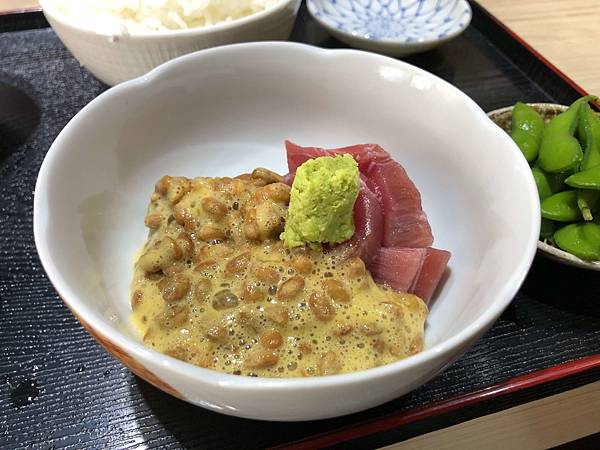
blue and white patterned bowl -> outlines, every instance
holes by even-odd
[[[471,8],[466,0],[308,0],[307,4],[310,14],[333,35],[351,46],[394,56],[402,56],[428,50],[459,35],[469,25],[472,15]]]

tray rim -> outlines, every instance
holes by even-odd
[[[329,447],[392,430],[398,427],[455,411],[501,396],[515,393],[541,385],[573,376],[600,367],[600,354],[596,354],[567,362],[536,371],[511,378],[502,382],[478,389],[469,393],[461,394],[439,401],[431,403],[415,408],[403,410],[329,431],[321,433],[302,439],[273,447],[273,449],[300,450],[307,448],[320,448]]]

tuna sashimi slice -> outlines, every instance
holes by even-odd
[[[423,265],[427,249],[423,248],[380,248],[375,256],[370,267],[371,274],[376,282],[388,284],[392,289],[402,292],[408,292],[415,282]]]
[[[377,282],[386,284],[395,290],[402,292],[407,292],[415,294],[428,304],[440,281],[451,255],[448,251],[431,248],[384,248],[379,250],[370,268],[373,277]]]
[[[391,159],[390,155],[382,148],[376,144],[363,144],[331,149],[327,149],[315,147],[302,147],[295,144],[290,141],[285,141],[286,150],[287,156],[288,168],[291,173],[295,172],[298,167],[307,160],[323,156],[328,156],[340,154],[350,154],[356,160],[361,172],[365,173],[369,164],[374,161],[386,161]]]
[[[415,185],[410,179],[401,165],[392,160],[382,162],[375,161],[370,164],[366,172],[369,186],[379,199],[384,211],[384,224],[383,247],[429,247],[433,242],[433,236],[426,215],[421,206],[421,196]]]
[[[452,253],[447,251],[434,248],[428,248],[419,274],[410,290],[413,293],[423,299],[426,304],[428,304],[436,289],[444,273],[446,267]]]
[[[314,147],[301,147],[289,141],[285,141],[289,173],[285,177],[286,183],[292,184],[297,167],[309,159],[324,156],[348,153],[357,161],[361,175],[361,186],[354,208],[355,233],[352,239],[338,246],[341,250],[361,257],[377,282],[384,283],[397,291],[413,293],[428,303],[442,277],[451,255],[448,251],[431,248],[433,237],[425,212],[422,210],[420,193],[401,165],[393,160],[388,153],[376,144],[357,145],[333,149],[326,149]]]
[[[352,238],[347,242],[340,244],[340,247],[349,250],[351,255],[360,257],[365,263],[368,268],[381,246],[383,235],[383,216],[381,206],[374,193],[369,189],[365,183],[361,180],[361,185],[359,193],[355,203],[353,212],[354,218],[355,232]]]
[[[326,156],[330,154],[324,149],[313,147],[302,147],[286,140],[285,142],[286,152],[289,174],[293,176],[298,167],[306,161],[312,159],[322,156]]]
[[[366,179],[367,184],[371,190],[377,197],[383,209],[383,245],[391,247],[427,247],[433,243],[433,237],[426,215],[422,209],[420,193],[410,179],[402,166],[393,160],[387,152],[376,144],[357,145],[333,149],[327,149],[312,147],[301,147],[289,141],[285,141],[286,151],[290,174],[286,180],[293,176],[298,166],[310,159],[322,156],[347,153],[352,155],[357,162],[361,173]]]

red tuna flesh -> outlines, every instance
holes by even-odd
[[[424,259],[422,267],[419,274],[410,290],[413,293],[421,298],[427,305],[433,295],[443,275],[451,254],[447,251],[434,248],[426,248],[427,252]]]
[[[291,174],[295,173],[297,167],[307,160],[321,156],[347,153],[352,155],[357,162],[362,175],[366,176],[366,182],[370,189],[377,197],[383,209],[383,246],[427,247],[433,243],[433,238],[426,214],[422,211],[420,193],[410,179],[401,165],[391,159],[390,155],[378,145],[373,144],[357,145],[334,149],[325,149],[313,147],[301,147],[287,140],[286,146],[288,165]]]
[[[339,245],[350,250],[351,254],[358,256],[364,261],[367,267],[369,267],[381,246],[383,234],[383,216],[381,207],[378,200],[372,191],[371,191],[361,179],[361,186],[354,207],[353,214],[354,218],[355,232],[352,238],[348,241]]]
[[[380,248],[370,268],[373,277],[377,282],[387,284],[394,289],[401,292],[407,292],[415,294],[428,304],[434,292],[442,277],[450,257],[449,251],[430,248]]]
[[[324,156],[347,153],[352,155],[357,162],[361,173],[361,186],[354,209],[355,234],[351,240],[338,246],[344,250],[349,249],[351,254],[361,257],[377,282],[385,283],[397,291],[414,293],[428,303],[442,277],[450,256],[449,252],[429,247],[434,241],[426,215],[422,209],[420,193],[401,165],[394,161],[386,151],[374,144],[358,145],[334,149],[325,149],[313,147],[301,147],[286,140],[287,157],[290,174],[286,175],[286,181],[291,185],[297,167],[309,159]]]
[[[380,248],[372,262],[370,269],[372,276],[376,282],[388,284],[392,289],[402,292],[409,292],[420,272],[426,252],[426,248]]]
[[[331,149],[326,149],[315,147],[301,147],[289,141],[285,141],[289,173],[295,172],[298,167],[307,160],[316,158],[322,156],[328,156],[342,154],[350,154],[358,164],[360,173],[366,173],[369,164],[374,161],[385,161],[391,159],[390,155],[382,148],[376,144],[355,145],[346,147]]]
[[[427,247],[433,243],[433,236],[425,213],[422,209],[420,193],[409,178],[401,165],[390,159],[385,162],[375,162],[370,165],[366,174],[369,186],[379,199],[384,211],[384,224],[383,247]]]

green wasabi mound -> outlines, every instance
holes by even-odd
[[[346,154],[334,156],[324,156],[309,160],[298,167],[291,190],[288,214],[284,230],[280,237],[286,247],[290,248],[307,245],[314,248],[320,248],[322,243],[336,244],[348,240],[353,236],[355,229],[353,219],[353,207],[359,191],[360,181],[358,166],[352,156]]]

